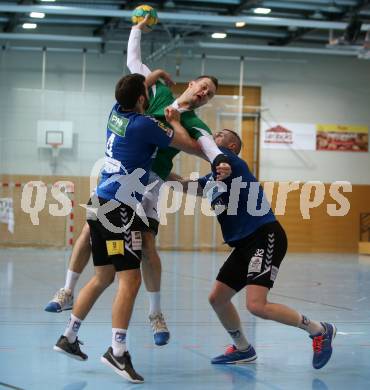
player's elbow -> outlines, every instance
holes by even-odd
[[[197,155],[199,155],[202,151],[198,144],[191,142],[190,141],[188,145],[189,153]]]
[[[184,140],[184,144],[186,144],[187,152],[191,154],[198,155],[199,155],[202,153],[202,149],[200,145],[193,139],[189,138],[187,138]]]

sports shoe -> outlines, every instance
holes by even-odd
[[[53,298],[47,305],[44,310],[48,312],[60,313],[61,312],[67,310],[71,310],[73,306],[73,295],[67,290],[63,288],[60,288],[55,294]]]
[[[226,349],[225,353],[214,358],[210,360],[212,364],[226,364],[247,363],[256,360],[257,356],[255,350],[251,344],[245,351],[241,351],[236,348],[235,345],[231,345]]]
[[[114,356],[112,347],[109,347],[107,351],[101,358],[101,362],[108,366],[112,368],[116,373],[132,383],[144,383],[144,378],[135,371],[132,364],[130,355],[128,351],[124,352],[123,356],[119,357]]]
[[[162,313],[157,313],[159,314],[149,315],[149,320],[153,331],[153,335],[154,341],[157,346],[161,346],[166,345],[169,341],[170,337],[170,333],[168,329]]]
[[[68,338],[62,335],[54,346],[53,348],[55,351],[63,353],[72,358],[77,359],[75,360],[86,361],[88,358],[88,356],[80,350],[80,344],[83,345],[83,341],[82,343],[77,337],[74,343],[69,343]]]
[[[333,324],[323,322],[321,323],[325,330],[323,333],[314,336],[310,336],[313,340],[313,366],[315,369],[319,369],[325,366],[329,360],[332,354],[332,342],[336,334],[336,328],[334,324]]]

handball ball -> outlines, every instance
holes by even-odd
[[[151,27],[158,23],[158,18],[156,10],[152,7],[148,5],[141,5],[137,7],[133,10],[131,21],[132,20],[133,24],[137,24],[141,22],[145,17],[148,13],[150,15],[147,22],[147,26]]]

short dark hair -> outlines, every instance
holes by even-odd
[[[225,130],[232,134],[236,144],[237,144],[237,146],[235,152],[237,154],[239,154],[241,150],[243,143],[242,145],[242,141],[238,133],[232,130],[226,128],[222,130]]]
[[[117,101],[124,110],[130,110],[134,108],[140,96],[146,96],[145,77],[140,74],[134,73],[122,77],[117,83],[115,89],[115,97]]]
[[[206,78],[210,79],[212,81],[216,88],[217,91],[218,87],[218,79],[216,77],[208,75],[202,75],[198,77],[193,81],[197,81],[201,79]]]

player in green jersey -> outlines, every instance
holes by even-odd
[[[165,123],[164,109],[170,105],[181,113],[181,124],[188,132],[191,137],[197,140],[203,153],[199,153],[195,150],[189,151],[205,157],[215,166],[219,166],[220,180],[230,173],[230,167],[225,163],[224,156],[215,144],[208,126],[194,113],[194,109],[206,104],[214,95],[218,86],[217,79],[211,76],[202,76],[197,79],[190,81],[187,89],[175,100],[171,91],[164,83],[155,80],[149,92],[150,104],[146,113]],[[157,345],[166,345],[169,340],[169,333],[163,317],[160,302],[161,264],[155,245],[155,236],[158,230],[158,204],[159,190],[172,169],[172,160],[180,150],[171,148],[159,149],[150,174],[149,184],[157,181],[157,185],[149,192],[144,195],[142,206],[150,223],[148,231],[143,233],[143,253],[142,272],[145,285],[149,295],[150,306],[149,317],[153,330],[154,340]],[[69,268],[67,272],[65,287],[59,290],[46,308],[51,307],[53,311],[62,311],[71,308],[73,301],[73,290],[81,273],[88,262],[90,254],[89,231],[88,226],[85,225],[75,245],[71,258]],[[132,28],[128,45],[127,65],[132,73],[140,73],[149,78],[151,73],[148,67],[141,62],[140,43],[142,31],[146,21]],[[168,76],[164,71],[158,76]]]
[[[165,345],[169,339],[169,333],[162,315],[160,303],[161,262],[155,246],[155,236],[158,230],[159,216],[159,190],[171,171],[173,164],[173,159],[180,151],[173,148],[159,149],[150,174],[149,182],[157,182],[156,186],[148,194],[144,194],[143,207],[150,222],[150,229],[143,234],[143,251],[145,258],[142,264],[142,274],[150,299],[150,305],[149,318],[153,328],[154,340],[157,345]],[[182,125],[188,132],[190,136],[198,141],[203,153],[211,163],[217,165],[218,161],[223,155],[214,141],[208,126],[195,114],[194,110],[206,104],[215,95],[218,85],[217,79],[212,76],[202,76],[189,82],[187,89],[176,99],[169,88],[159,80],[149,89],[150,104],[146,113],[164,122],[164,109],[168,106],[172,106],[180,112]],[[142,63],[140,45],[142,32],[145,27],[145,21],[132,28],[127,49],[127,65],[132,73],[140,73],[147,77],[151,71],[146,65]]]

